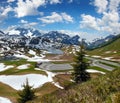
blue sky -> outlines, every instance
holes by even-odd
[[[115,34],[120,33],[120,12],[119,14],[120,8],[120,0],[0,0],[0,29],[2,30],[6,30],[16,26],[27,27],[32,27],[40,30],[47,31],[56,30],[60,31],[64,33],[68,33],[73,36],[73,35],[77,34],[84,38],[91,40],[98,37],[106,36],[110,34]]]

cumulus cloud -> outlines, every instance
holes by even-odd
[[[28,23],[28,21],[22,20],[19,22],[24,24]]]
[[[67,22],[73,22],[73,17],[72,17],[69,15],[65,13],[61,13],[62,18]]]
[[[21,19],[23,20],[20,20],[20,23],[24,25],[22,26],[28,27],[35,26],[39,23],[35,22],[29,22],[25,20]]]
[[[9,13],[10,12],[14,10],[9,6],[8,6],[4,8],[2,7],[1,6],[0,13],[0,19],[1,21],[7,18]]]
[[[110,11],[117,11],[117,10],[120,5],[120,0],[110,0],[110,4],[109,7]]]
[[[65,13],[59,13],[61,14],[54,12],[52,12],[50,16],[47,16],[40,18],[37,19],[42,21],[42,23],[47,24],[49,24],[59,22],[73,22],[73,17],[72,17],[69,15]]]
[[[86,28],[95,30],[103,32],[107,32],[112,33],[117,32],[115,33],[120,33],[120,17],[118,11],[118,7],[120,4],[120,0],[110,0],[109,2],[106,0],[94,0],[94,6],[98,8],[97,12],[100,13],[101,13],[102,17],[100,18],[89,15],[82,14],[81,16],[82,20],[80,22],[80,27],[82,28]],[[103,4],[103,8],[102,6]]]
[[[50,0],[50,4],[57,4],[62,2],[59,0]]]
[[[47,2],[44,0],[28,0],[22,1],[24,0],[18,0],[17,4],[17,8],[16,6],[15,9],[16,17],[19,17],[17,18],[26,16],[31,15],[35,15],[42,14],[38,11],[38,7],[43,5]]]
[[[79,23],[81,23],[80,27],[83,28],[87,28],[85,27],[92,29],[99,30],[98,24],[97,23],[97,19],[94,17],[90,15],[88,15],[82,14],[81,17],[82,17],[82,21]]]
[[[105,12],[107,8],[108,2],[107,0],[94,0],[94,4],[97,8],[97,12],[100,13],[101,13]]]

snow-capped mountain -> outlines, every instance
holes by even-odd
[[[0,36],[3,36],[4,34],[5,33],[0,30]]]
[[[41,34],[38,30],[30,28],[24,28],[19,27],[9,30],[7,34],[10,35],[19,35],[27,37],[34,37],[42,35]]]
[[[115,35],[110,35],[104,38],[98,38],[94,40],[90,43],[88,45],[88,49],[94,49],[102,46],[116,37]]]
[[[16,27],[18,28],[14,28],[10,30],[9,30],[7,34],[10,35],[20,35],[28,38],[32,38],[30,39],[34,38],[39,37],[37,38],[42,38],[50,40],[52,42],[57,42],[61,43],[66,44],[78,45],[79,43],[79,39],[80,37],[78,35],[71,37],[69,35],[61,33],[57,31],[52,31],[45,33],[42,32],[38,30],[30,28],[24,28]]]

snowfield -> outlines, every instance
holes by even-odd
[[[86,71],[90,73],[98,73],[105,74],[105,73],[100,71],[91,69],[87,69]]]
[[[7,66],[3,64],[5,63],[0,63],[0,71],[4,71],[8,69],[15,67],[11,65]]]
[[[27,59],[27,61],[39,62],[46,61],[44,62],[51,61],[47,59],[43,59],[44,56],[38,57],[40,56],[35,55],[34,57],[29,57],[22,54],[14,54],[14,56],[20,58]]]
[[[1,75],[0,78],[0,82],[4,83],[8,85],[17,90],[22,90],[23,89],[22,85],[26,83],[26,79],[28,79],[29,85],[33,86],[33,88],[37,88],[48,82],[50,82],[56,86],[57,87],[61,89],[63,89],[63,87],[61,87],[57,82],[56,84],[53,80],[53,77],[56,75],[53,73],[48,71],[44,71],[46,72],[48,76],[43,75],[39,74],[33,74],[19,75],[6,75],[8,76],[4,75]],[[40,70],[42,69],[36,68],[34,69],[36,70]]]
[[[12,103],[9,99],[2,97],[0,97],[0,103]]]
[[[33,86],[33,88],[36,88],[43,85],[43,84],[47,82],[51,82],[51,78],[48,77],[44,75],[38,74],[28,74],[24,75],[11,75],[5,76],[7,75],[1,75],[0,78],[0,82],[4,83],[8,85],[17,90],[22,90],[23,88],[22,86],[25,82],[26,84],[26,79],[28,79],[29,83],[29,85]]]
[[[31,65],[29,64],[23,64],[25,65],[21,65],[16,68],[18,69],[26,69]]]
[[[36,52],[32,50],[28,50],[30,51],[28,53],[32,55],[36,55]]]

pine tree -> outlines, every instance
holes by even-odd
[[[86,62],[84,56],[85,58],[85,51],[83,43],[83,39],[82,42],[80,45],[80,50],[76,52],[75,58],[74,62],[75,62],[73,65],[74,70],[73,75],[74,80],[76,83],[80,83],[86,81],[90,79],[90,76],[88,72],[86,72],[87,67],[88,69],[89,64]]]
[[[18,100],[19,103],[25,103],[30,100],[33,100],[35,97],[35,91],[32,87],[32,86],[29,85],[28,79],[26,79],[26,84],[23,85],[23,90],[19,91],[18,94],[20,97]]]

